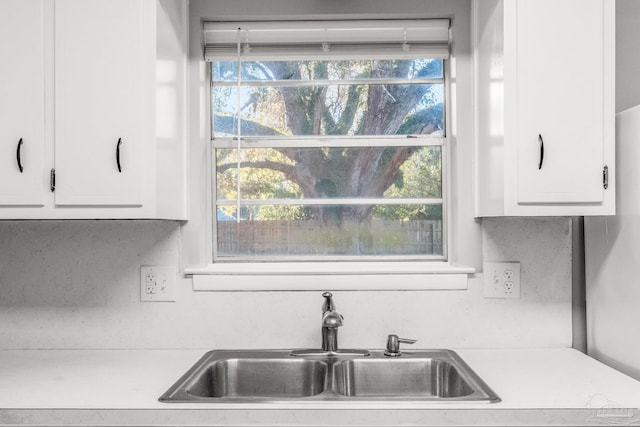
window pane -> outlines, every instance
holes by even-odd
[[[218,206],[217,211],[217,241],[218,257],[240,256],[244,258],[278,256],[334,255],[338,256],[431,255],[442,255],[442,205],[263,205],[259,206],[241,206],[240,211],[241,221],[236,221],[237,213],[235,206]]]
[[[411,60],[319,60],[297,61],[250,61],[241,63],[242,71],[242,80],[258,82],[271,81],[343,80],[366,79],[390,79],[401,78],[405,79],[424,78],[443,78],[443,59],[413,59]],[[212,62],[212,82],[237,82],[237,61]]]
[[[234,61],[212,63],[212,131],[215,161],[216,258],[263,259],[326,256],[340,259],[363,256],[423,256],[444,260],[442,241],[443,225],[442,148],[438,139],[413,137],[418,135],[445,136],[445,99],[443,61],[438,59],[409,60],[324,60],[244,62],[240,63],[242,78],[238,86],[238,64]],[[239,134],[246,138],[239,150],[233,138]]]
[[[414,146],[393,147],[346,147],[324,148],[250,148],[241,150],[240,187],[240,199],[306,199],[329,198],[442,198],[441,146],[418,147]],[[217,200],[237,198],[237,149],[216,149],[216,182]]]
[[[372,85],[343,85],[288,87],[269,86],[265,87],[241,87],[240,102],[238,106],[238,88],[214,86],[212,95],[214,104],[213,137],[237,135],[237,112],[239,107],[241,114],[242,136],[368,135],[397,135],[420,134],[442,135],[444,127],[443,84],[398,84]]]

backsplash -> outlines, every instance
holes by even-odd
[[[176,302],[143,303],[139,301],[139,265],[179,265],[181,245],[180,224],[166,221],[3,221],[0,225],[0,349],[159,348],[271,348],[316,347],[320,345],[320,310],[322,299],[319,292],[193,292],[190,278],[177,279]],[[342,347],[383,348],[387,333],[420,340],[415,348],[538,347],[571,347],[571,220],[562,218],[492,218],[483,220],[483,259],[489,261],[513,260],[521,262],[522,298],[517,300],[483,299],[482,274],[471,276],[467,291],[335,292],[336,307],[346,317],[338,339]]]

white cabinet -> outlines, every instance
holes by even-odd
[[[5,205],[41,206],[44,201],[44,133],[44,37],[42,24],[43,14],[43,0],[2,0],[0,4],[0,55],[2,61],[0,68],[0,206]]]
[[[145,124],[143,96],[148,96],[143,85],[144,78],[153,78],[154,69],[145,69],[145,51],[149,46],[143,46],[144,22],[143,0],[55,0],[55,21],[55,62],[55,158],[56,180],[55,205],[142,205],[142,175],[145,138],[143,131]]]
[[[473,5],[476,119],[476,216],[538,216],[604,215],[615,213],[614,153],[615,135],[614,77],[615,33],[615,0],[476,0]]]
[[[11,111],[11,123],[16,125],[0,131],[0,156],[11,150],[11,159],[1,158],[0,218],[31,219],[54,218],[143,218],[186,219],[186,3],[180,0],[3,0],[0,4],[1,35],[0,53],[11,58],[17,69],[0,83],[9,95],[0,100],[0,112]],[[16,172],[18,138],[23,138],[22,153],[24,173]],[[29,183],[17,188],[15,183],[28,171],[36,176]],[[51,173],[55,173],[55,189],[51,189]]]

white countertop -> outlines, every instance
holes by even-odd
[[[204,425],[361,425],[380,426],[448,424],[455,425],[514,425],[521,424],[596,425],[611,424],[640,425],[640,383],[575,350],[567,349],[462,349],[455,350],[468,364],[502,399],[500,403],[366,402],[330,402],[262,404],[193,404],[161,403],[156,399],[205,353],[204,350],[0,350],[0,425]]]

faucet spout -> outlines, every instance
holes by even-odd
[[[344,317],[337,312],[330,292],[324,292],[323,296],[325,299],[322,310],[323,311],[322,322],[322,350],[325,351],[334,352],[338,350],[338,327],[342,326]]]
[[[322,331],[322,350],[326,352],[337,352],[339,348],[338,347],[338,330],[336,326],[331,328],[323,326]]]
[[[339,349],[338,342],[338,328],[342,326],[344,318],[336,309],[331,292],[325,292],[321,295],[325,298],[322,308],[322,320],[321,324],[322,342],[322,350],[310,349],[295,350],[291,352],[291,356],[305,356],[323,354],[321,355],[334,354],[346,354],[356,356],[367,356],[371,353],[367,350],[351,349]]]

